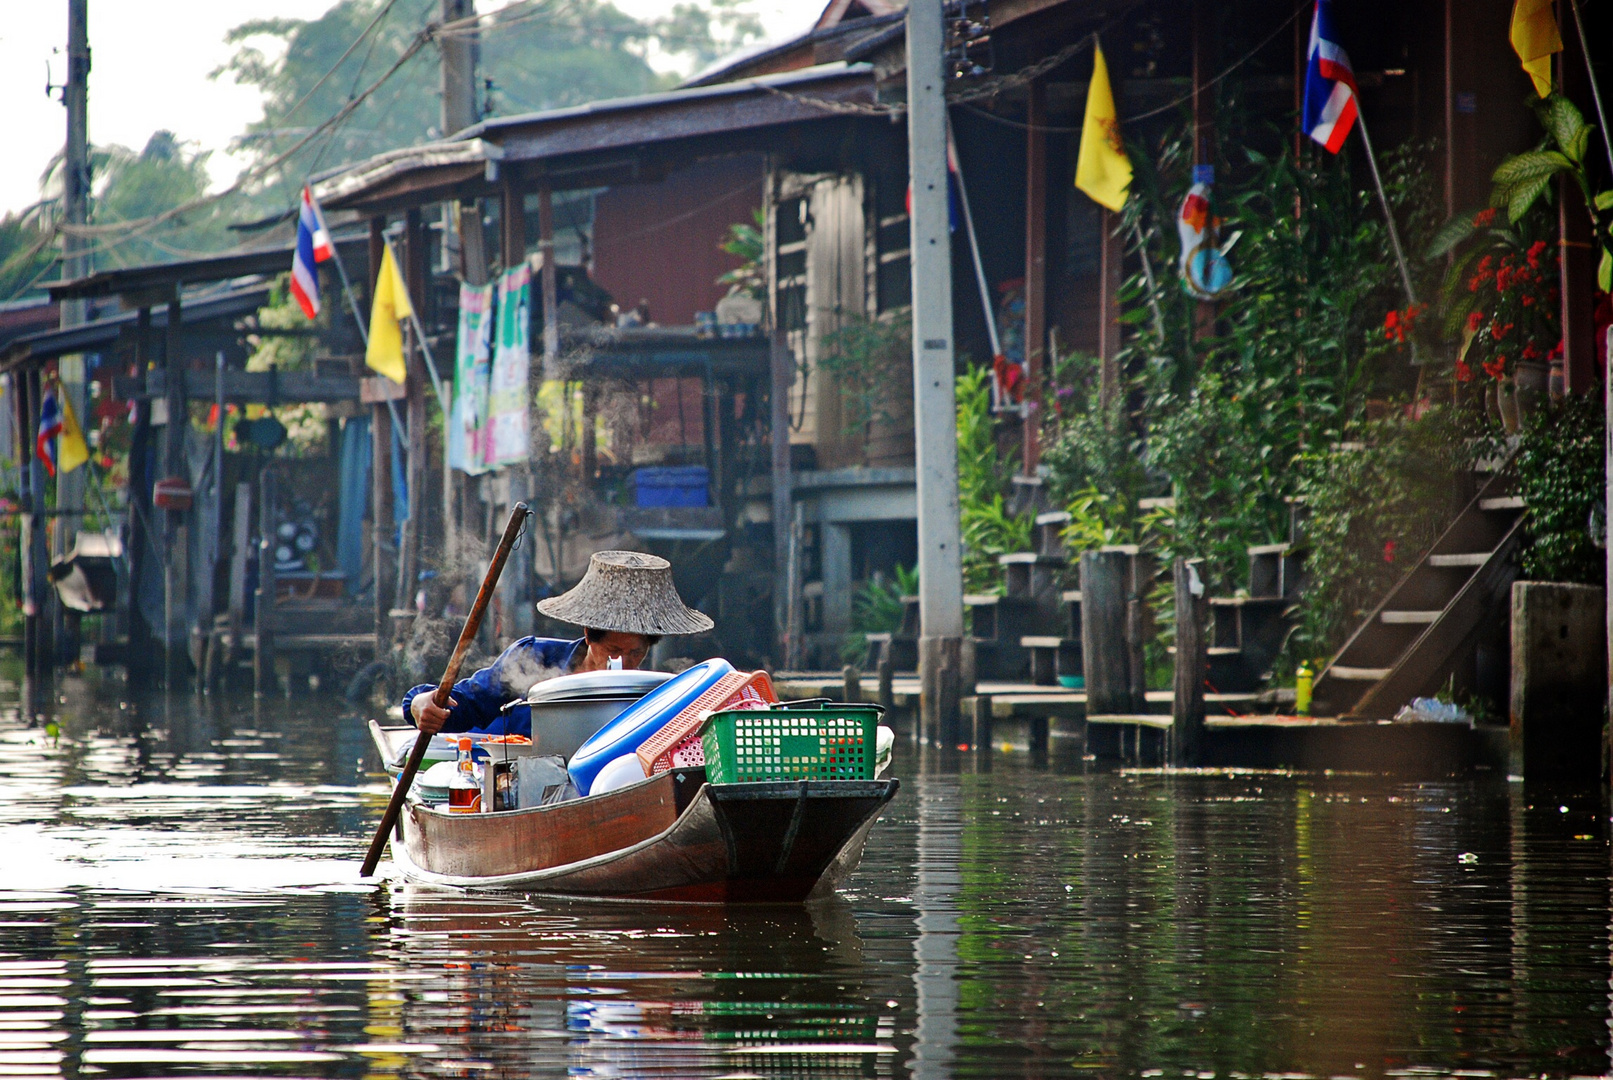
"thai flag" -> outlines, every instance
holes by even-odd
[[[333,253],[328,233],[319,208],[305,184],[302,195],[293,265],[291,275],[291,291],[307,318],[315,319],[320,311],[320,299],[316,265],[332,257]]]
[[[64,421],[55,386],[45,390],[41,403],[40,418],[35,447],[38,458],[49,476],[54,477],[57,471],[56,466],[55,441],[64,429]]]
[[[1310,34],[1304,95],[1303,122],[1305,131],[1330,152],[1338,153],[1357,117],[1356,85],[1348,55],[1338,42],[1333,20],[1330,0],[1317,0]]]

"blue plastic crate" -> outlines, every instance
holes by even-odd
[[[676,507],[708,507],[709,470],[703,466],[679,466],[641,468],[634,471],[636,505],[641,508]]]

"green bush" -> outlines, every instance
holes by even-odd
[[[1605,556],[1592,540],[1592,516],[1600,518],[1595,527],[1605,535],[1604,405],[1599,394],[1571,396],[1560,406],[1535,414],[1523,429],[1516,458],[1519,492],[1525,501],[1527,538],[1522,555],[1522,572],[1528,579],[1600,585],[1604,584]]]
[[[1239,234],[1229,256],[1237,277],[1216,311],[1212,334],[1200,331],[1200,305],[1185,294],[1174,268],[1179,248],[1174,214],[1190,181],[1191,148],[1181,133],[1158,143],[1154,154],[1135,147],[1133,197],[1121,216],[1131,262],[1144,268],[1123,286],[1124,323],[1131,331],[1118,357],[1122,393],[1107,412],[1096,407],[1096,361],[1060,364],[1055,397],[1073,402],[1046,457],[1059,498],[1072,501],[1091,488],[1102,493],[1103,533],[1135,537],[1143,530],[1137,503],[1146,495],[1174,495],[1175,511],[1150,523],[1166,556],[1204,557],[1214,588],[1230,590],[1245,584],[1248,546],[1287,539],[1288,499],[1299,489],[1305,452],[1341,441],[1369,395],[1408,398],[1417,377],[1408,349],[1384,338],[1385,312],[1405,306],[1378,204],[1354,179],[1345,156],[1264,154],[1245,147],[1224,169],[1213,200],[1224,238]],[[1433,193],[1414,147],[1386,155],[1386,181],[1403,236],[1415,251],[1436,228]],[[1419,287],[1431,292],[1439,268],[1418,265]]]
[[[966,593],[999,593],[1003,587],[1001,568],[995,560],[1002,554],[1032,549],[1033,519],[1030,514],[1009,514],[1004,493],[1013,467],[999,453],[990,406],[990,372],[984,368],[970,368],[958,376],[955,384],[958,449],[959,498],[964,586]]]
[[[1331,656],[1351,629],[1448,526],[1472,493],[1463,475],[1477,459],[1498,449],[1483,434],[1483,419],[1471,410],[1440,406],[1414,422],[1403,417],[1364,423],[1350,433],[1354,440],[1303,456],[1298,491],[1307,509],[1305,566],[1309,578],[1300,612],[1301,620],[1292,645],[1295,659]]]

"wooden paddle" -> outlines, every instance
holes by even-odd
[[[510,553],[531,511],[525,502],[518,502],[514,507],[500,543],[496,551],[433,699],[437,707],[446,708],[463,659],[476,633]],[[404,769],[396,783],[390,800],[362,865],[361,876],[368,877],[372,875],[386,846],[389,834],[395,824],[403,802],[410,789],[432,739],[421,732],[417,737]]]

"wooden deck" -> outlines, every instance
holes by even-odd
[[[1508,753],[1507,727],[1363,720],[1351,717],[1316,717],[1241,712],[1255,706],[1256,694],[1205,694],[1208,709],[1201,765],[1208,767],[1327,769],[1441,775],[1478,768],[1505,773]],[[992,733],[985,737],[994,748],[1047,752],[1050,738],[1085,755],[1132,765],[1155,766],[1166,763],[1172,726],[1170,691],[1150,691],[1147,714],[1086,716],[1086,693],[1037,684],[981,681],[976,692],[991,700]],[[843,698],[842,675],[830,672],[785,672],[775,676],[775,686],[784,700],[811,697]],[[910,732],[920,687],[916,675],[895,677],[891,697],[898,729]],[[962,700],[964,742],[973,741],[974,697]],[[877,679],[864,677],[860,682],[862,700],[877,700]]]

